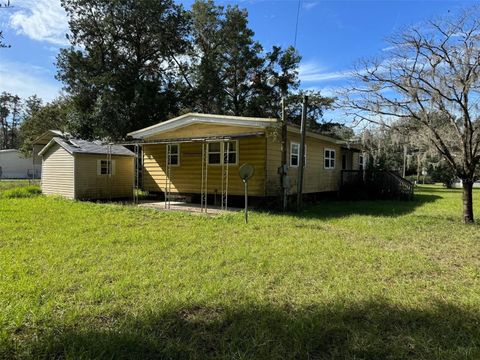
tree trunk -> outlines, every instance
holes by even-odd
[[[464,222],[467,223],[474,223],[473,206],[473,200],[472,196],[473,190],[473,183],[474,181],[469,179],[469,180],[462,179],[463,187],[463,212]]]

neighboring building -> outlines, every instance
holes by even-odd
[[[453,188],[463,188],[463,183],[461,179],[457,179],[452,185]],[[476,188],[480,188],[480,181],[477,181],[473,183],[473,187]]]
[[[200,194],[205,188],[209,196],[225,194],[226,188],[229,195],[242,195],[244,190],[243,184],[238,175],[238,167],[245,163],[251,163],[255,168],[255,174],[249,182],[249,195],[260,197],[278,196],[281,192],[281,178],[277,170],[281,167],[282,153],[280,135],[281,123],[276,119],[243,117],[190,113],[129,134],[142,147],[143,157],[143,189],[152,192],[168,192],[182,194]],[[360,169],[360,151],[343,141],[312,132],[307,132],[306,141],[306,154],[303,193],[308,194],[339,191],[342,170]],[[296,194],[300,144],[300,128],[288,125],[288,186],[289,194]],[[167,149],[169,149],[169,163],[167,167]]]
[[[99,142],[91,142],[78,139],[57,137],[53,137],[38,154],[42,159],[42,174],[41,187],[44,194],[60,195],[72,199],[100,199],[131,198],[133,194],[134,172],[134,154],[123,146],[117,145],[106,145]]]
[[[0,150],[0,179],[25,179],[33,177],[33,162],[32,158],[25,158],[19,150],[13,149],[9,149],[5,150]]]

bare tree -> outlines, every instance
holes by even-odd
[[[412,27],[389,39],[390,45],[386,58],[363,61],[354,71],[355,84],[344,93],[344,105],[349,113],[359,122],[364,121],[388,126],[399,121],[409,125],[408,128],[423,132],[431,143],[445,159],[463,183],[463,217],[466,224],[474,221],[472,197],[472,189],[480,159],[479,113],[480,85],[480,7],[475,7],[453,16],[432,20],[418,26]]]
[[[5,43],[4,44],[3,37],[3,30],[0,30],[0,48],[9,48],[12,46]],[[0,9],[5,8],[9,8],[11,7],[10,2],[10,0],[5,1],[7,2],[0,3]]]

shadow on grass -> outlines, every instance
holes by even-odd
[[[415,194],[414,199],[410,201],[392,200],[358,201],[323,201],[317,204],[308,206],[303,212],[297,213],[293,213],[294,216],[305,218],[321,218],[325,219],[332,218],[340,218],[355,215],[373,216],[394,217],[404,215],[413,212],[417,208],[425,204],[434,202],[442,198],[441,196],[428,194]]]
[[[319,307],[315,305],[300,309],[280,307],[274,305],[262,306],[253,303],[250,307],[230,308],[217,308],[194,306],[163,313],[153,313],[147,317],[132,318],[120,314],[100,319],[84,319],[93,325],[88,327],[80,322],[70,327],[56,325],[31,337],[39,340],[25,342],[3,348],[3,354],[7,357],[41,358],[102,359],[402,359],[478,359],[480,355],[480,316],[478,311],[462,309],[452,304],[436,304],[425,310],[404,308],[383,302],[367,302]]]

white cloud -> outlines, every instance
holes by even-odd
[[[315,1],[307,1],[309,2],[304,2],[302,6],[305,10],[310,10],[317,6],[319,3]]]
[[[398,48],[398,46],[388,46],[381,49],[384,52],[388,52],[394,50]]]
[[[2,60],[0,63],[0,91],[6,91],[24,98],[35,94],[45,101],[50,101],[60,94],[61,85],[57,81],[53,79],[53,75],[45,68],[30,64],[11,62]]]
[[[14,7],[16,10],[10,17],[10,27],[14,29],[19,34],[25,35],[34,40],[48,42],[57,45],[67,45],[69,41],[65,38],[68,28],[68,20],[65,12],[58,0],[25,0]]]
[[[351,78],[353,74],[351,70],[346,70],[330,72],[327,69],[315,62],[307,62],[299,66],[299,77],[302,82],[317,82],[337,80],[346,79]]]

